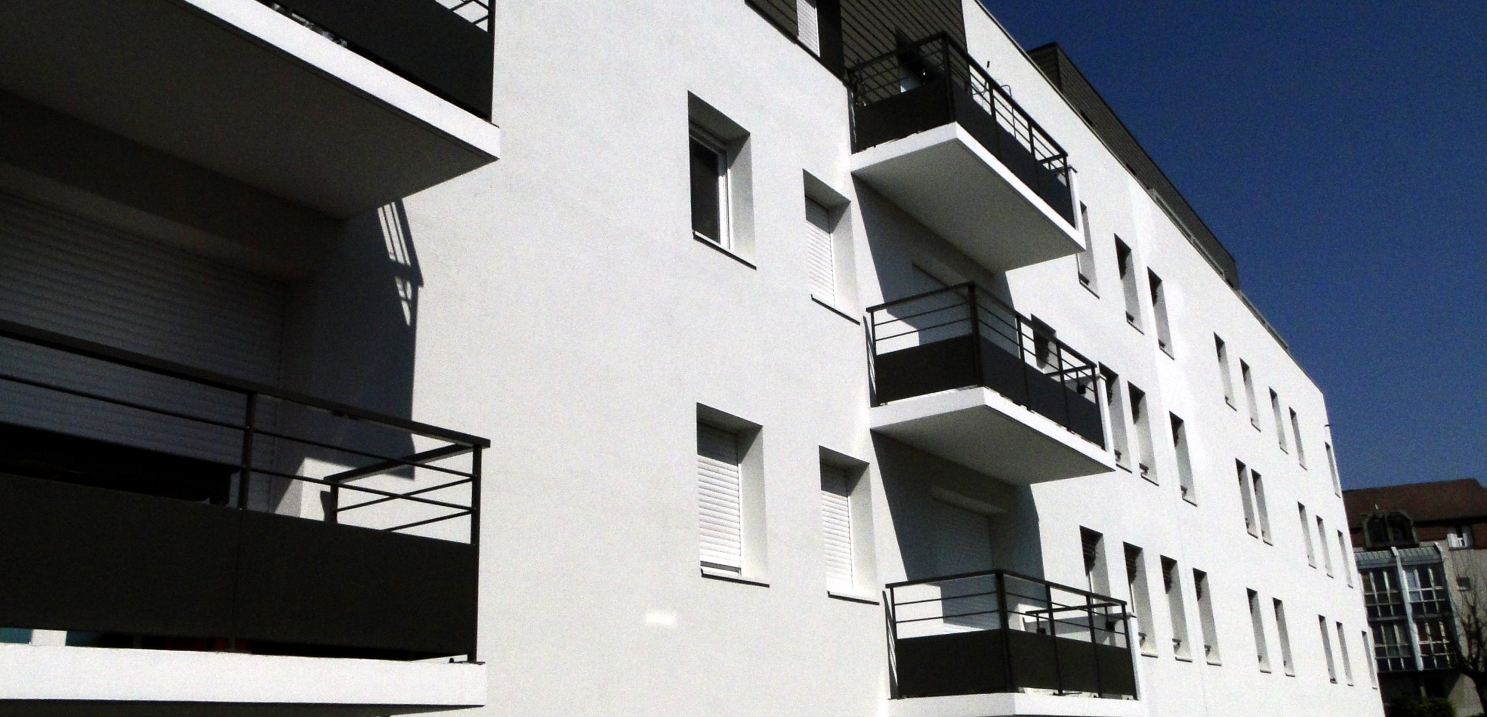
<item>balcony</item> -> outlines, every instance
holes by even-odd
[[[1029,714],[1107,715],[1111,717],[1140,714],[1126,608],[1120,600],[1005,571],[995,570],[886,585],[891,629],[893,696],[888,712],[895,717],[933,715],[977,717]]]
[[[1076,230],[1068,154],[955,42],[941,34],[850,69],[847,79],[853,96],[853,173],[917,219],[992,271],[1004,271],[1078,253],[1083,247]]]
[[[250,0],[14,0],[0,10],[0,88],[133,141],[340,219],[364,212],[495,161],[500,131],[490,123],[493,59],[488,0],[462,3],[457,13],[434,0],[288,0],[271,4]]]
[[[25,422],[0,425],[0,627],[0,658],[0,704],[37,709],[62,702],[127,712],[130,705],[189,703],[193,714],[238,714],[246,706],[373,715],[477,706],[484,702],[486,675],[476,660],[477,599],[482,438],[249,383],[1,320],[0,337],[6,351],[44,352],[54,360],[22,370],[0,365],[0,390],[30,411]],[[89,437],[101,425],[130,438],[128,445]],[[191,449],[161,449],[165,436]]]
[[[1097,389],[1098,375],[1095,364],[1055,338],[1052,329],[1022,316],[973,283],[927,293],[869,308],[874,386],[873,430],[1008,483],[1027,484],[1094,474],[1115,470],[1105,448],[1103,417]]]

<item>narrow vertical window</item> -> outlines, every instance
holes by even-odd
[[[1295,673],[1288,630],[1283,602],[1279,599],[1273,599],[1273,605],[1279,643],[1281,651],[1282,665],[1285,673],[1294,677]]]
[[[1082,527],[1080,530],[1087,591],[1098,594],[1106,595],[1110,592],[1107,566],[1104,555],[1102,534]]]
[[[1323,615],[1318,615],[1319,624],[1322,647],[1325,657],[1328,676],[1331,683],[1337,683],[1336,668],[1329,635],[1329,627],[1326,619]]]
[[[1260,535],[1255,514],[1249,471],[1243,462],[1236,461],[1237,477],[1243,512],[1245,526],[1250,535],[1257,537]]]
[[[700,422],[697,427],[698,445],[698,481],[700,528],[700,560],[704,568],[741,575],[743,567],[743,511],[741,457],[738,434]]]
[[[721,141],[697,127],[693,127],[690,142],[691,208],[693,233],[695,237],[728,248],[729,244],[727,232],[728,224],[727,148]]]
[[[1341,557],[1341,568],[1346,578],[1346,582],[1349,587],[1354,587],[1353,573],[1351,567],[1351,561],[1349,557],[1351,551],[1347,540],[1342,530],[1336,531],[1339,548],[1339,553]]]
[[[1283,422],[1283,416],[1278,394],[1275,390],[1271,389],[1269,393],[1274,419],[1275,426],[1278,445],[1281,451],[1288,452],[1288,447],[1286,437],[1286,429]]]
[[[1270,672],[1271,670],[1268,648],[1263,622],[1262,610],[1258,593],[1254,590],[1246,589],[1247,599],[1259,668],[1263,672]]]
[[[1232,408],[1236,408],[1232,378],[1232,374],[1225,342],[1215,334],[1216,355],[1221,376],[1221,382],[1225,401]]]
[[[1354,678],[1348,649],[1346,641],[1346,633],[1342,622],[1336,622],[1335,625],[1337,637],[1338,651],[1338,655],[1342,664],[1346,684],[1350,686],[1354,685]]]
[[[1304,541],[1308,563],[1314,569],[1317,565],[1307,510],[1303,504],[1298,503],[1298,507],[1301,531]]]
[[[1092,234],[1089,222],[1089,215],[1087,207],[1080,203],[1080,220],[1083,231],[1084,249],[1076,255],[1078,279],[1083,286],[1098,295],[1098,284],[1096,274],[1095,248],[1092,239]]]
[[[1196,496],[1193,480],[1193,474],[1189,452],[1188,441],[1183,420],[1173,414],[1169,414],[1173,444],[1177,462],[1179,478],[1179,489],[1182,498],[1196,505]]]
[[[1303,441],[1297,412],[1291,408],[1289,412],[1298,462],[1302,468],[1307,468]]]
[[[1241,360],[1240,363],[1240,368],[1242,380],[1248,402],[1250,424],[1257,430],[1260,430],[1260,425],[1258,409],[1252,375],[1250,368],[1247,363]]]
[[[1360,633],[1360,644],[1364,659],[1365,668],[1369,675],[1371,687],[1378,688],[1377,664],[1375,660],[1371,657],[1374,652],[1371,642],[1368,630],[1362,630]]]
[[[1113,449],[1116,464],[1120,467],[1130,470],[1130,456],[1127,433],[1127,412],[1125,405],[1124,391],[1118,375],[1103,364],[1100,368],[1105,384],[1107,408],[1110,418]]]
[[[1139,307],[1139,293],[1131,248],[1116,236],[1115,242],[1118,271],[1122,283],[1125,302],[1125,313],[1128,323],[1139,330],[1141,326]]]
[[[1159,348],[1170,356],[1173,355],[1173,350],[1168,315],[1168,310],[1163,282],[1155,273],[1147,270],[1155,325]]]
[[[1326,573],[1329,577],[1334,575],[1332,556],[1327,544],[1327,532],[1324,519],[1320,516],[1316,516],[1316,525],[1318,541],[1318,546],[1323,556]]]
[[[829,209],[807,197],[805,201],[809,275],[812,296],[831,306],[835,306],[837,299],[836,261],[833,231]]]
[[[796,0],[798,35],[800,42],[812,53],[819,56],[821,51],[821,40],[819,26],[818,0]]]
[[[1221,660],[1211,595],[1207,575],[1204,571],[1193,569],[1195,595],[1199,611],[1200,622],[1203,638],[1203,644],[1205,660],[1210,664],[1216,665],[1221,664]]]
[[[1251,481],[1253,489],[1256,514],[1261,539],[1268,544],[1273,544],[1268,516],[1268,506],[1266,501],[1262,476],[1257,471],[1251,471]]]
[[[827,585],[828,591],[846,594],[855,592],[854,541],[850,492],[850,483],[847,469],[822,463],[820,467],[821,485],[821,512]]]
[[[1127,579],[1132,613],[1130,617],[1136,621],[1137,646],[1144,655],[1156,655],[1155,638],[1153,629],[1151,603],[1143,553],[1140,548],[1129,544],[1124,544],[1124,553]]]
[[[1157,477],[1149,416],[1147,408],[1146,394],[1134,385],[1128,383],[1132,423],[1136,429],[1140,453],[1137,460],[1139,473],[1142,477],[1157,483]]]
[[[1334,488],[1335,495],[1341,496],[1340,478],[1334,452],[1332,445],[1325,442],[1324,446],[1327,460]]]
[[[1191,658],[1187,637],[1188,633],[1178,567],[1175,560],[1162,556],[1161,561],[1163,585],[1168,604],[1173,636],[1172,640],[1175,658],[1187,660]]]

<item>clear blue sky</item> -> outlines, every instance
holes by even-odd
[[[1182,3],[982,0],[1025,49],[1058,41],[1239,262],[1242,288],[1288,341],[1296,358],[1326,393],[1344,488],[1475,477],[1487,482],[1487,83],[1487,2]]]

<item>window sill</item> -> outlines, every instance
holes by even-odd
[[[1138,332],[1144,335],[1144,331],[1141,326],[1136,323],[1128,314],[1127,319],[1127,324],[1132,328]]]
[[[694,233],[693,238],[695,241],[708,247],[752,269],[757,270],[757,266],[741,256],[715,242]]]
[[[1211,666],[1222,666],[1222,661],[1207,660],[1205,663]]]
[[[1226,396],[1225,399],[1226,404],[1232,409],[1238,411],[1237,406],[1231,397]]]
[[[735,583],[768,588],[770,585],[766,582],[742,576],[725,571],[702,567],[700,571],[701,576],[705,578]]]
[[[1178,661],[1183,662],[1192,663],[1193,661],[1192,657],[1183,655],[1174,655],[1174,659]]]
[[[862,604],[875,605],[881,604],[877,599],[863,595],[839,592],[827,590],[827,596],[833,599]]]
[[[860,325],[860,321],[844,312],[833,305],[813,295],[811,297],[813,302],[827,309],[833,313],[855,324]]]
[[[1272,670],[1268,668],[1262,667],[1261,669],[1260,667],[1260,672],[1264,674],[1272,674]]]
[[[1188,495],[1183,495],[1182,500],[1196,507],[1198,504],[1195,498]]]
[[[1273,546],[1274,544],[1272,539],[1268,537],[1262,537],[1262,540],[1265,544]]]
[[[1117,466],[1120,470],[1123,470],[1129,473],[1133,471],[1130,466],[1118,463]]]
[[[1092,283],[1081,280],[1081,286],[1097,299],[1100,297],[1099,293]]]
[[[1159,656],[1157,652],[1151,651],[1147,651],[1143,650],[1139,652],[1142,656],[1152,658],[1158,658]]]

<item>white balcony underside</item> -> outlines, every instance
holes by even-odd
[[[871,426],[874,431],[1010,484],[1029,484],[1114,471],[1109,453],[1047,418],[1013,402],[994,391],[981,387],[969,387],[898,400],[871,409]]]
[[[1145,717],[1149,712],[1144,703],[1136,700],[1111,699],[1043,694],[997,693],[991,694],[889,700],[888,717]]]
[[[852,173],[989,270],[1004,271],[1075,254],[1083,248],[1074,229],[958,124],[952,123],[863,150],[852,157]]]
[[[269,714],[369,716],[439,711],[484,705],[488,680],[483,665],[354,659],[265,656],[241,654],[0,644],[0,715],[106,715],[116,717],[139,715],[250,715]]]
[[[253,0],[8,0],[0,12],[0,88],[103,129],[335,217],[347,217],[404,197],[496,160],[501,130],[367,59],[323,37]]]

